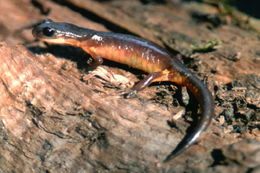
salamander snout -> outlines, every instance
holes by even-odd
[[[82,35],[85,35],[85,32],[82,32],[83,29],[74,25],[67,23],[53,22],[53,21],[49,19],[45,19],[33,28],[32,33],[35,38],[46,42],[58,44],[72,44],[72,41],[74,44],[77,40],[77,39],[82,37]]]
[[[42,40],[51,39],[57,39],[59,31],[59,30],[63,29],[62,28],[59,23],[56,23],[49,19],[44,19],[43,21],[34,26],[34,27],[32,31],[33,36],[38,39]]]
[[[66,29],[65,24],[59,23],[54,22],[48,19],[46,19],[40,23],[33,28],[32,33],[35,38],[46,42],[59,44],[63,44],[69,41],[68,40]]]

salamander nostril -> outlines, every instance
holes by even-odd
[[[43,35],[44,35],[48,37],[50,37],[54,35],[55,31],[54,29],[47,27],[45,27],[45,29],[44,27],[42,31]]]

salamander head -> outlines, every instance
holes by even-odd
[[[90,31],[87,30],[76,26],[71,24],[66,23],[62,23],[54,22],[53,21],[49,19],[46,19],[44,20],[33,28],[32,33],[34,37],[40,40],[45,41],[50,43],[63,44],[72,44],[76,42],[82,37],[89,33]]]

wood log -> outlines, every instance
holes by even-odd
[[[257,171],[259,163],[259,131],[257,124],[260,104],[259,99],[259,38],[256,30],[247,30],[231,24],[227,25],[215,6],[194,3],[176,4],[167,1],[168,4],[142,4],[139,0],[123,1],[105,1],[99,2],[91,0],[84,1],[74,0],[58,1],[22,0],[0,1],[2,9],[0,17],[0,37],[4,42],[0,42],[0,172],[139,172],[242,172]],[[56,21],[70,22],[80,26],[103,31],[119,31],[140,36],[155,42],[169,50],[173,55],[182,54],[184,63],[201,79],[206,78],[209,86],[216,99],[216,116],[212,124],[196,144],[171,162],[164,164],[160,163],[175,147],[194,124],[192,122],[197,119],[190,113],[196,111],[191,105],[194,100],[180,96],[186,92],[171,84],[155,84],[141,92],[134,98],[124,99],[121,95],[145,74],[127,67],[107,61],[93,72],[83,73],[89,56],[78,49],[66,46],[47,46],[39,42],[33,42],[30,26],[44,18],[50,18]],[[221,40],[220,45],[207,52],[195,52],[213,40]],[[215,27],[211,21],[203,21],[199,16],[214,15],[222,21]],[[230,20],[232,16],[224,16]],[[191,44],[197,49],[192,49]]]

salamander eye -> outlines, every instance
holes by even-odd
[[[43,31],[42,32],[45,36],[50,37],[54,35],[55,31],[54,29],[47,27],[43,28]]]

